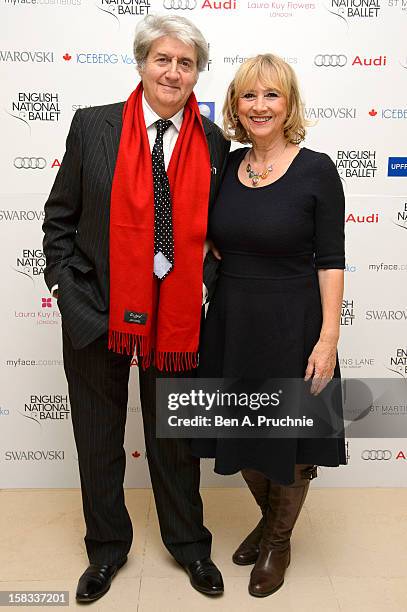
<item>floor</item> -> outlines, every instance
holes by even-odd
[[[150,489],[131,489],[126,491],[127,504],[133,520],[135,538],[129,561],[115,579],[109,592],[105,597],[85,608],[95,611],[133,612],[234,611],[264,610],[282,612],[378,611],[397,612],[407,611],[407,489],[331,489],[315,487],[311,489],[292,539],[293,550],[291,566],[287,571],[285,584],[276,594],[264,599],[253,598],[246,592],[250,567],[240,567],[233,564],[230,557],[237,544],[258,520],[258,512],[247,489],[203,489],[203,494],[207,526],[211,529],[214,537],[212,557],[222,571],[225,583],[225,595],[212,600],[194,591],[182,569],[173,562],[161,545],[154,504]],[[80,496],[78,490],[0,490],[0,591],[17,590],[69,590],[71,608],[77,608],[74,597],[78,577],[87,566],[82,539],[83,527]]]

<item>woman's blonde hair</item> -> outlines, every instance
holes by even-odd
[[[266,88],[276,89],[284,96],[287,102],[287,116],[284,126],[284,135],[288,142],[297,144],[304,140],[306,132],[305,128],[307,124],[303,112],[303,108],[296,75],[291,66],[278,56],[271,54],[263,54],[248,59],[241,65],[229,86],[223,108],[223,120],[225,137],[243,144],[251,142],[250,138],[240,122],[237,113],[238,100],[243,91],[249,91],[254,88],[258,81]]]

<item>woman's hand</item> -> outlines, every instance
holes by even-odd
[[[203,254],[203,259],[205,259],[206,254],[210,251],[212,252],[216,259],[221,260],[221,256],[220,253],[211,240],[205,240]]]
[[[318,395],[327,385],[333,377],[336,362],[337,340],[327,340],[319,339],[314,348],[308,360],[308,364],[306,370],[304,380],[307,381],[312,377],[313,378],[310,391],[314,395]]]
[[[211,240],[209,240],[207,241],[209,248],[209,250],[211,250],[216,259],[221,260],[221,255],[219,251]]]

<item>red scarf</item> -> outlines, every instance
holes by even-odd
[[[158,281],[153,275],[154,239],[154,199],[151,154],[142,107],[142,84],[140,83],[124,105],[122,131],[112,187],[110,219],[110,292],[109,347],[116,352],[139,355],[143,369],[152,364],[161,370],[177,371],[196,367],[199,336],[202,296],[203,247],[206,234],[210,178],[210,161],[207,143],[196,99],[193,92],[185,105],[182,126],[167,171],[171,192],[174,242],[174,268],[164,280]]]

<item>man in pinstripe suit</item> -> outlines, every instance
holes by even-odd
[[[123,447],[131,356],[108,351],[107,340],[109,313],[109,226],[111,189],[122,130],[123,103],[118,103],[76,111],[67,139],[66,153],[45,207],[44,250],[47,261],[44,279],[58,301],[62,319],[64,366],[68,382],[74,433],[78,454],[86,532],[85,541],[90,564],[78,583],[77,602],[93,602],[106,593],[116,572],[126,562],[132,541],[132,526],[124,501],[123,483],[125,468],[125,455]],[[156,439],[155,434],[155,383],[157,375],[171,375],[151,367],[139,371],[141,399],[147,455],[163,541],[170,553],[186,570],[194,587],[205,594],[215,595],[223,592],[222,576],[210,558],[211,534],[203,525],[202,501],[199,492],[199,461],[190,455],[188,441],[181,439]],[[143,85],[143,112],[151,151],[156,133],[155,120],[171,119],[172,123],[164,139],[164,156],[167,166],[183,120],[183,108],[208,60],[206,42],[197,28],[185,18],[147,16],[138,27],[135,42],[135,53]],[[208,206],[214,201],[229,147],[218,127],[206,118],[202,118],[212,168]]]

